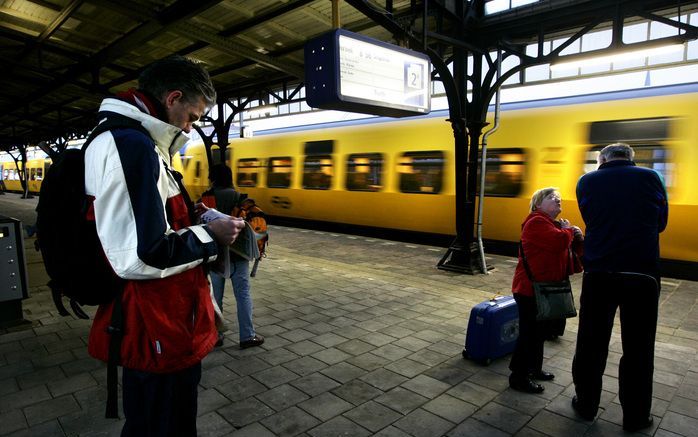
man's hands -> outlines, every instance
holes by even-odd
[[[207,224],[208,227],[214,235],[218,244],[225,246],[232,244],[241,230],[245,228],[245,224],[244,220],[239,218],[230,217],[228,218],[220,218],[212,221]]]
[[[245,228],[245,223],[243,219],[233,217],[225,216],[209,222],[207,225],[213,234],[218,244],[225,246],[232,244],[241,230]],[[195,212],[197,219],[203,214],[210,209],[204,204],[200,202],[195,205]]]

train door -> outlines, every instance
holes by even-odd
[[[484,190],[485,198],[483,205],[483,237],[489,240],[506,241],[518,241],[520,234],[520,224],[528,213],[529,199],[522,197],[526,183],[530,180],[531,169],[527,165],[530,161],[530,155],[528,149],[518,148],[492,148],[487,150]],[[480,179],[480,166],[478,166],[478,182]]]
[[[277,214],[281,215],[285,215],[287,210],[291,209],[293,205],[289,191],[293,183],[293,158],[290,156],[277,156],[268,158],[266,170],[266,182],[268,196],[265,200],[269,206],[271,210],[278,209]]]

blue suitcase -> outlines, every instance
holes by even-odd
[[[468,358],[485,365],[489,364],[491,360],[508,354],[514,350],[519,333],[518,307],[513,297],[509,296],[500,296],[476,305],[471,311],[467,331],[463,357]]]

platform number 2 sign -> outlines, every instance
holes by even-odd
[[[421,90],[423,87],[423,65],[412,63],[408,63],[406,66],[406,80],[407,78],[406,88],[410,89]]]

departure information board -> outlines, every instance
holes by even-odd
[[[426,55],[339,29],[323,35],[307,43],[305,47],[305,69],[306,97],[308,106],[325,109],[333,109],[396,117],[426,114],[430,111],[431,89],[430,77],[431,65]]]

